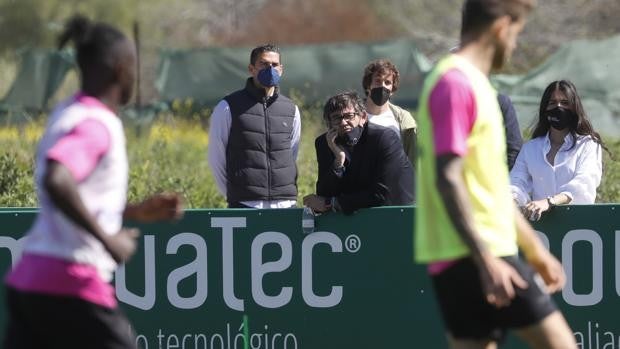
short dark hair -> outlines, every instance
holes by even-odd
[[[526,16],[535,6],[536,0],[466,0],[463,6],[462,13],[462,18],[461,37],[468,35],[478,35],[488,28],[496,19],[506,15],[510,16],[514,22]]]
[[[329,122],[329,116],[335,112],[341,111],[349,107],[353,107],[356,113],[360,115],[366,112],[365,105],[363,101],[355,91],[346,91],[335,95],[329,98],[325,104],[323,112],[323,117],[326,122]]]
[[[269,43],[254,48],[251,52],[250,59],[250,64],[253,65],[255,64],[258,58],[262,53],[267,52],[274,52],[280,55],[280,51],[279,47],[274,44]]]
[[[102,76],[110,76],[118,58],[118,52],[113,48],[120,42],[127,40],[124,34],[112,26],[105,23],[95,23],[80,15],[74,15],[67,23],[65,29],[59,38],[58,43],[59,49],[63,48],[69,41],[73,41],[76,51],[76,61],[83,78],[87,78],[92,75],[99,74]]]
[[[399,73],[396,67],[390,60],[386,59],[379,59],[371,61],[365,68],[362,83],[363,89],[367,96],[368,90],[372,82],[373,75],[376,73],[382,74],[393,74],[393,81],[392,94],[398,90],[399,82]]]

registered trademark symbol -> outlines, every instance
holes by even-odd
[[[353,234],[350,234],[345,240],[345,247],[347,251],[351,253],[355,253],[358,252],[361,247],[361,240],[357,235]]]

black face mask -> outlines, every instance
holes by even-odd
[[[574,112],[570,110],[559,107],[555,107],[555,108],[547,111],[547,118],[551,126],[552,127],[560,131],[566,129],[570,124],[574,117]]]
[[[348,132],[343,135],[339,135],[337,139],[340,144],[348,146],[355,146],[358,142],[362,134],[363,130],[363,126],[358,126],[353,128]]]
[[[384,87],[376,87],[370,90],[370,97],[372,101],[373,101],[375,105],[380,106],[384,105],[389,99],[390,95],[390,90]]]

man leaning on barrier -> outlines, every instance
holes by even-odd
[[[304,197],[304,204],[315,212],[342,211],[347,214],[361,208],[392,205],[407,205],[413,203],[413,173],[412,166],[405,153],[398,137],[394,135],[393,130],[367,122],[367,113],[363,102],[355,92],[344,92],[330,98],[325,105],[323,115],[329,130],[317,138],[315,142],[318,165],[318,178],[316,186],[316,193]]]

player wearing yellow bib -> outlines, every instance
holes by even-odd
[[[544,247],[533,230],[517,210],[510,193],[507,166],[504,128],[496,94],[487,77],[491,70],[501,68],[516,46],[516,40],[524,25],[526,16],[534,5],[533,0],[467,0],[464,5],[460,50],[440,61],[427,77],[421,94],[418,114],[419,130],[418,142],[420,151],[417,169],[417,196],[415,254],[418,262],[428,263],[438,302],[447,328],[448,340],[452,348],[494,348],[508,329],[512,329],[533,348],[576,348],[575,340],[565,320],[548,294],[563,287],[565,276],[561,265]],[[518,258],[518,247],[524,252],[527,264]]]

